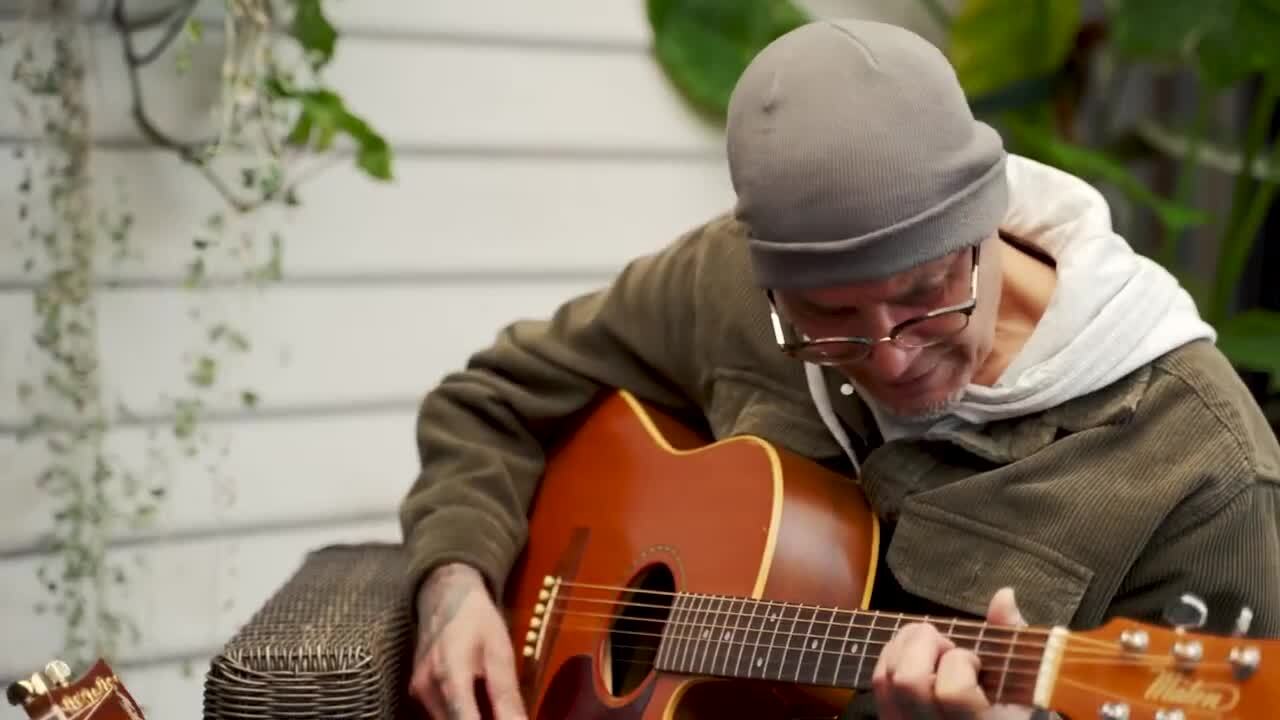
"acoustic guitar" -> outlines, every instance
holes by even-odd
[[[982,659],[980,681],[993,701],[1049,709],[1074,720],[1250,720],[1280,716],[1280,650],[1277,641],[1248,637],[1249,610],[1245,609],[1232,636],[1202,634],[1203,606],[1193,595],[1182,598],[1191,616],[1171,627],[1119,619],[1085,633],[1061,627],[1010,628],[954,618],[926,618],[869,609],[878,555],[878,524],[864,497],[844,477],[755,437],[737,437],[714,442],[624,392],[613,392],[596,404],[548,454],[546,471],[531,507],[528,542],[511,573],[503,601],[530,717],[546,720],[666,720],[683,717],[834,718],[857,691],[867,691],[881,649],[900,625],[925,620]]]
[[[63,661],[55,660],[47,664],[43,672],[37,672],[11,683],[7,690],[7,698],[11,705],[21,706],[31,720],[145,720],[136,702],[115,673],[105,661],[99,659],[78,679],[72,680],[70,667]]]

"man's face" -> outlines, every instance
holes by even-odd
[[[983,243],[978,270],[977,305],[965,329],[929,347],[905,347],[889,342],[878,343],[865,359],[835,366],[890,412],[904,418],[924,418],[940,415],[958,399],[991,350],[1000,286],[998,237]],[[780,315],[809,339],[856,336],[878,339],[887,336],[896,325],[938,309],[968,302],[973,287],[974,253],[968,248],[899,274],[872,281],[813,290],[774,292],[774,296]]]

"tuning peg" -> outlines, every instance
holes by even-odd
[[[1102,720],[1129,720],[1130,716],[1129,706],[1125,703],[1109,702],[1102,705],[1099,711],[1099,715]]]
[[[36,690],[32,685],[29,680],[18,680],[11,683],[7,688],[6,697],[10,705],[16,706],[25,704],[29,699],[37,694]]]
[[[53,660],[47,664],[44,671],[44,675],[48,678],[50,684],[56,688],[64,687],[69,683],[71,676],[71,670],[67,663],[61,660]]]
[[[38,672],[29,675],[28,681],[36,694],[41,695],[46,695],[49,689],[44,677]]]
[[[1181,631],[1188,629],[1198,629],[1204,626],[1208,617],[1208,609],[1204,602],[1198,597],[1189,593],[1185,593],[1165,607],[1163,614],[1165,621],[1171,626]]]
[[[1249,607],[1243,607],[1240,612],[1235,623],[1234,629],[1232,634],[1236,637],[1243,637],[1247,635],[1251,626],[1252,620],[1254,615],[1252,611]]]

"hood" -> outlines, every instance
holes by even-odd
[[[867,400],[886,440],[908,436],[941,435],[958,423],[981,424],[1040,412],[1100,389],[1186,343],[1201,339],[1217,340],[1213,327],[1201,319],[1192,297],[1163,266],[1136,252],[1113,230],[1109,206],[1102,195],[1088,183],[1058,169],[1012,154],[1007,167],[1011,201],[1001,228],[1050,255],[1057,263],[1057,285],[1046,310],[1027,342],[993,386],[972,385],[947,416],[924,423],[908,423],[886,415],[874,402]],[[831,407],[824,385],[809,383],[820,409]]]

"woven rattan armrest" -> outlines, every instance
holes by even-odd
[[[416,716],[406,693],[412,650],[412,616],[406,589],[406,557],[400,545],[373,543],[329,546],[310,552],[294,575],[260,608],[212,661],[204,686],[204,719],[339,718],[390,720]]]

